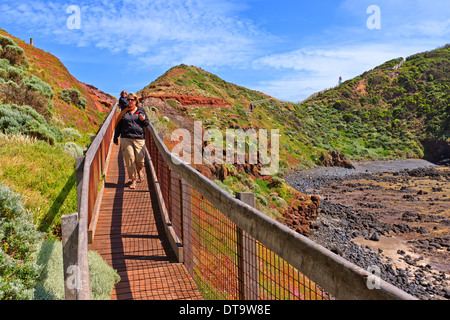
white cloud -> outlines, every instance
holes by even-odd
[[[298,49],[287,52],[263,56],[253,62],[253,67],[257,69],[271,69],[281,77],[259,82],[256,89],[283,99],[293,101],[299,101],[314,93],[335,85],[340,75],[346,80],[359,75],[391,59],[408,56],[416,53],[434,49],[449,42],[450,36],[450,0],[376,0],[344,0],[337,9],[339,14],[345,22],[341,25],[330,26],[322,31],[325,37],[317,35],[314,46],[310,45],[304,46],[300,45]],[[381,10],[381,30],[369,30],[366,26],[366,20],[370,17],[365,10],[372,4],[378,5]]]
[[[404,47],[399,48],[394,46],[386,45],[370,45],[358,44],[353,45],[334,47],[304,48],[290,52],[263,57],[254,61],[254,67],[261,67],[267,66],[277,68],[283,68],[301,71],[307,71],[319,75],[323,75],[342,72],[353,73],[363,68],[368,69],[388,60],[402,56],[406,52]]]
[[[303,99],[316,92],[335,86],[338,82],[339,75],[343,77],[344,81],[357,76],[389,60],[401,57],[405,58],[412,54],[430,49],[424,45],[389,45],[385,44],[377,45],[358,44],[338,47],[304,48],[290,52],[263,57],[254,61],[254,67],[259,69],[270,68],[283,71],[287,74],[281,78],[263,81],[258,84],[257,89],[281,99],[295,102]]]
[[[15,1],[6,0],[0,7],[2,14],[9,22],[13,21],[31,30],[38,30],[54,37],[59,42],[84,46],[94,46],[116,52],[124,52],[139,59],[142,63],[164,63],[168,65],[178,62],[193,62],[216,66],[244,63],[254,52],[254,46],[260,35],[250,21],[237,18],[239,11],[245,7],[235,0],[191,0],[187,1],[171,0],[134,1],[128,0],[78,1],[77,5],[81,8],[81,30],[69,30],[66,26],[68,3],[35,1],[25,0],[18,7]]]
[[[450,0],[343,0],[330,9],[339,18],[320,29],[308,29],[303,32],[287,30],[271,21],[271,12],[261,11],[262,17],[259,21],[257,0],[106,0],[96,1],[80,0],[75,2],[31,0],[2,0],[0,7],[2,14],[2,24],[18,26],[22,29],[44,34],[55,42],[79,46],[96,47],[115,53],[124,53],[116,56],[127,60],[123,64],[139,72],[145,67],[161,70],[179,63],[191,64],[212,70],[222,67],[239,71],[244,79],[250,76],[244,72],[263,74],[264,78],[251,86],[256,89],[282,99],[297,101],[325,88],[335,85],[340,75],[346,80],[362,73],[388,60],[435,48],[446,43],[450,37]],[[377,4],[381,10],[381,30],[374,31],[366,29],[367,6]],[[81,30],[69,30],[65,24],[69,16],[66,12],[67,6],[77,4],[81,9]],[[273,35],[260,29],[263,25],[279,33]],[[246,12],[252,4],[255,10]],[[306,18],[299,13],[298,19]],[[287,6],[281,10],[291,10]],[[253,17],[254,21],[245,17]]]
[[[56,4],[53,2],[23,1],[19,4],[15,1],[5,0],[0,5],[0,12],[2,12],[2,22],[5,23],[11,22],[24,28],[32,30],[37,29],[46,33],[51,33],[55,28],[59,28],[65,25],[65,7],[63,8],[60,4]]]

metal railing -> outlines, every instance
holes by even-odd
[[[260,212],[250,205],[232,196],[186,163],[171,154],[153,126],[149,124],[146,136],[146,143],[155,184],[161,195],[161,204],[167,227],[172,235],[171,243],[179,259],[186,267],[206,299],[348,299],[356,300],[365,299],[391,299],[414,300],[414,297],[335,254]],[[376,284],[376,289],[368,285],[368,281]]]

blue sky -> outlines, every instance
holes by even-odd
[[[124,0],[80,1],[0,0],[2,16],[0,27],[15,36],[27,41],[32,37],[36,46],[57,56],[75,77],[117,97],[122,89],[137,92],[154,80],[172,66],[180,64],[194,65],[217,75],[227,81],[266,93],[280,99],[296,102],[318,91],[335,85],[341,75],[344,80],[352,78],[388,60],[434,49],[450,42],[450,0],[318,0],[314,1],[266,0]],[[74,11],[68,11],[69,6],[76,6],[81,10],[78,17]],[[367,10],[375,4],[379,11]],[[369,27],[374,23],[378,23],[379,28]],[[79,27],[69,23],[80,21]]]

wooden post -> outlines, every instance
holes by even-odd
[[[184,227],[184,221],[183,214],[184,216],[183,203],[183,186],[181,177],[178,176],[179,196],[179,217],[180,231],[180,235],[179,235],[184,246],[184,231],[183,233]]]
[[[170,198],[169,202],[171,222],[172,222],[175,232],[179,238],[182,244],[183,241],[182,226],[183,221],[182,216],[182,194],[181,179],[177,173],[170,169]]]
[[[33,46],[34,45],[33,38],[30,38],[30,45]]]
[[[241,228],[237,227],[237,244],[238,266],[239,290],[239,300],[256,300],[259,298],[258,271],[257,246],[256,241],[243,231]],[[252,193],[236,192],[236,198],[252,207],[256,207],[256,201],[255,194]]]
[[[62,245],[63,255],[64,280],[65,296],[65,300],[77,300],[77,290],[79,287],[79,281],[78,252],[78,213],[63,215],[61,218]]]
[[[83,178],[83,172],[84,168],[85,156],[80,156],[82,157],[77,157],[75,160],[76,177],[77,193],[77,211],[80,212],[81,206]]]
[[[194,275],[194,261],[192,238],[193,232],[192,226],[191,197],[191,186],[183,179],[181,179],[181,197],[180,195],[181,206],[182,214],[181,212],[182,220],[182,234],[181,236],[184,249],[184,264],[190,275]]]

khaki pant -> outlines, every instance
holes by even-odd
[[[125,162],[129,178],[133,180],[139,180],[139,173],[145,165],[144,159],[145,153],[144,149],[145,141],[144,139],[137,139],[121,138],[120,141],[121,148]]]

